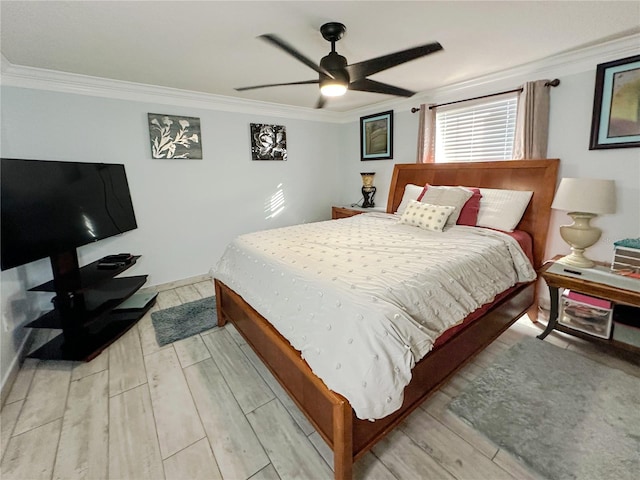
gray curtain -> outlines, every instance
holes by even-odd
[[[420,104],[417,154],[416,163],[435,163],[435,146],[436,112],[435,108],[430,109],[429,107],[435,104]]]
[[[550,100],[550,87],[546,85],[550,80],[537,80],[539,81],[528,82],[523,86],[523,90],[519,97],[518,102],[516,125],[516,132],[514,144],[514,159],[543,159],[547,157],[548,132]]]

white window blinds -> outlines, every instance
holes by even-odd
[[[436,153],[435,158],[436,162],[487,161],[494,160],[504,160],[513,158],[513,149],[515,133],[518,93],[511,93],[506,95],[463,106],[453,106],[439,107],[436,112],[436,134],[435,145]]]

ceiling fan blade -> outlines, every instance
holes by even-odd
[[[280,38],[273,34],[265,34],[258,37],[274,45],[283,50],[301,62],[319,73],[326,75],[331,78],[335,78],[329,71],[315,63],[292,46]]]
[[[242,91],[262,88],[280,86],[297,85],[314,84],[318,84],[320,80],[316,79],[317,80],[312,80],[295,82],[281,83],[275,84],[271,84],[252,86],[245,87],[235,88],[236,91]]]
[[[323,108],[326,102],[326,98],[322,95],[320,95],[315,106],[316,109],[320,109]]]
[[[347,66],[347,70],[352,80],[359,80],[376,73],[401,64],[421,57],[438,51],[444,48],[437,42],[428,44],[389,54],[360,62]]]
[[[415,94],[415,92],[391,85],[379,82],[369,79],[364,78],[350,83],[348,89],[351,90],[387,94],[406,97],[409,97]]]

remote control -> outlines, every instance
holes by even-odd
[[[109,255],[106,256],[101,259],[100,260],[101,263],[117,262],[121,262],[123,261],[128,262],[132,259],[132,255],[128,253],[119,253],[121,254]]]
[[[97,266],[98,269],[115,269],[123,266],[127,264],[124,262],[99,262]]]

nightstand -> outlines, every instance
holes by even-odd
[[[640,281],[611,273],[608,266],[600,265],[590,269],[579,269],[556,263],[563,256],[556,256],[550,261],[544,264],[539,273],[548,285],[551,304],[549,319],[546,329],[537,338],[544,339],[549,333],[555,329],[565,333],[628,350],[640,351],[640,347],[638,347],[617,341],[614,337],[614,332],[610,333],[605,339],[558,323],[561,289],[568,289],[574,292],[609,301],[613,305],[626,305],[634,307],[640,307]]]
[[[384,213],[386,208],[382,207],[377,207],[367,208],[347,206],[332,206],[332,219],[347,218],[356,215],[369,212],[377,212]]]

